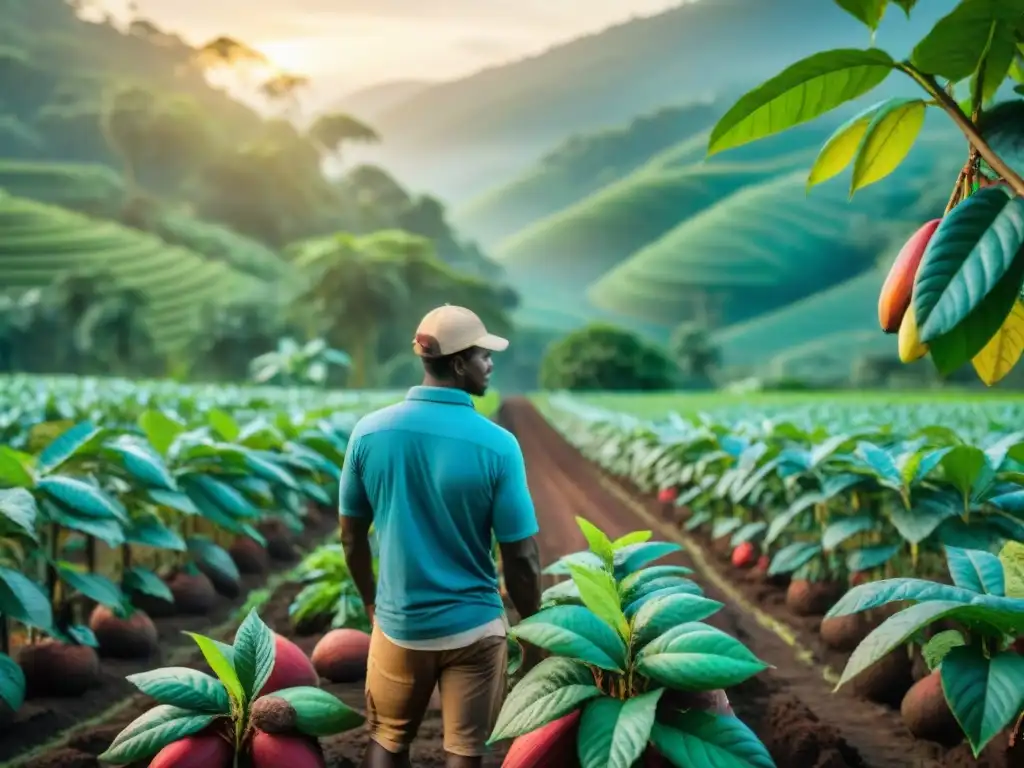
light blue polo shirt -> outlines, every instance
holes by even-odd
[[[455,389],[413,386],[404,401],[362,417],[350,437],[340,483],[340,515],[373,518],[379,551],[376,620],[384,634],[399,641],[429,640],[466,631],[498,618],[503,613],[495,564],[491,554],[492,532],[499,543],[518,541],[536,534],[539,528],[528,488],[522,452],[514,435],[475,411],[470,395]]]

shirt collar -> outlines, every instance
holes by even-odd
[[[423,386],[413,386],[408,392],[405,399],[456,405],[474,406],[471,396],[464,391],[452,388]]]

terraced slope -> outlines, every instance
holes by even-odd
[[[149,302],[146,318],[155,342],[167,350],[186,343],[198,309],[204,304],[228,297],[241,297],[267,290],[265,284],[233,269],[225,263],[210,260],[188,249],[171,246],[158,238],[109,222],[100,221],[54,206],[0,193],[0,281],[4,290],[14,292],[45,286],[63,272],[104,270],[122,284],[143,294]]]

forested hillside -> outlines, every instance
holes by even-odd
[[[385,140],[375,129],[343,114],[319,115],[302,131],[284,116],[295,116],[291,92],[303,82],[299,73],[271,72],[260,89],[279,103],[278,113],[266,118],[207,83],[208,68],[260,63],[258,54],[229,34],[197,49],[140,17],[125,31],[110,23],[87,23],[63,0],[3,0],[0,30],[0,264],[4,295],[0,299],[0,370],[175,373],[236,379],[247,375],[248,360],[275,347],[280,337],[318,335],[354,356],[350,377],[357,386],[408,381],[395,360],[407,358],[409,328],[421,312],[440,301],[472,301],[500,330],[510,330],[507,313],[519,299],[504,283],[501,269],[447,225],[445,208],[431,196],[412,194],[379,167],[363,166],[337,180],[327,179],[320,167],[355,141]],[[32,349],[53,333],[67,337],[74,354],[43,359]]]
[[[833,47],[867,46],[867,32],[829,0],[700,0],[648,18],[636,19],[552,48],[536,56],[421,90],[378,116],[374,123],[389,140],[382,148],[382,162],[415,185],[433,190],[455,205],[507,181],[572,135],[616,128],[639,116],[665,107],[711,98],[729,98],[757,83],[762,74],[773,72],[810,53]],[[912,23],[896,13],[884,19],[876,43],[902,55],[953,0],[931,0],[920,4]]]

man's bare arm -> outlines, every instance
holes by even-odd
[[[499,544],[506,590],[521,620],[533,615],[539,611],[541,596],[541,570],[539,550],[536,537],[532,536],[522,540]]]
[[[375,582],[372,564],[372,552],[369,539],[369,529],[372,523],[372,518],[352,517],[342,516],[341,521],[341,540],[348,568],[372,622],[374,616],[375,598]]]

